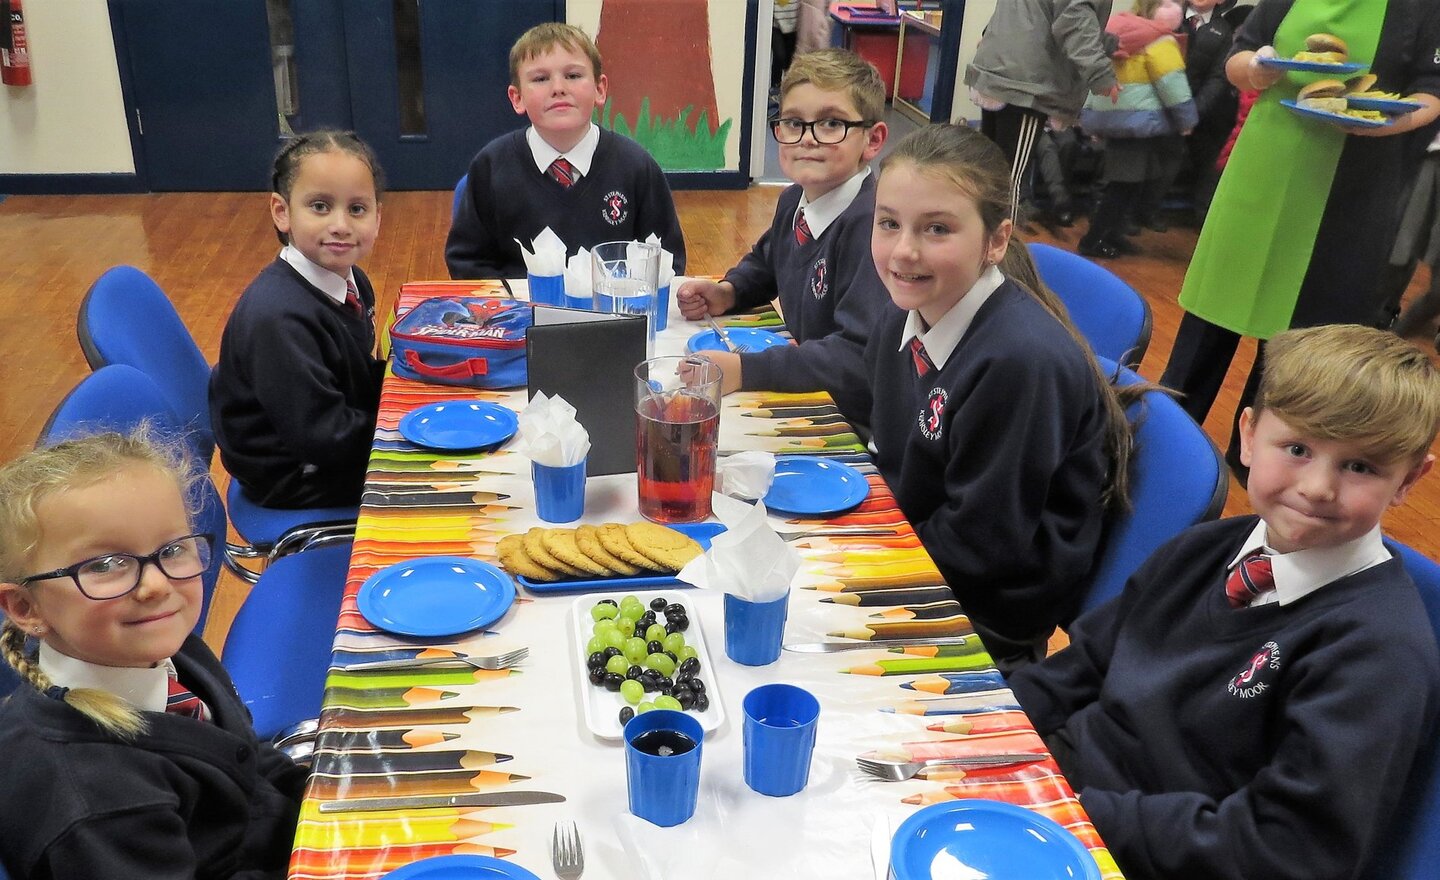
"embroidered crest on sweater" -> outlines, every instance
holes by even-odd
[[[925,405],[919,415],[919,427],[922,434],[926,439],[935,440],[940,438],[943,428],[943,412],[949,395],[943,387],[936,387],[930,391]]]
[[[606,222],[613,226],[618,226],[628,218],[628,197],[620,191],[611,191],[604,196],[604,204],[602,208],[602,216]]]
[[[1230,694],[1242,699],[1248,699],[1261,695],[1271,688],[1272,673],[1279,670],[1281,654],[1278,644],[1270,640],[1255,653],[1242,671],[1230,680],[1227,687]]]
[[[824,299],[828,293],[829,283],[827,258],[822,257],[813,264],[809,284],[809,291],[816,300]]]

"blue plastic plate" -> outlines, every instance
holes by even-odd
[[[1346,96],[1348,105],[1356,109],[1376,111],[1392,115],[1402,115],[1421,109],[1423,105],[1417,102],[1398,99]]]
[[[677,580],[673,574],[654,574],[629,577],[590,578],[570,578],[553,581],[535,581],[518,575],[515,579],[531,593],[589,592],[600,591],[648,589],[658,587],[690,586]],[[724,524],[708,522],[685,524],[670,524],[666,526],[691,537],[704,549],[708,549],[712,538],[726,530]]]
[[[502,617],[515,599],[515,587],[509,575],[493,565],[465,557],[435,556],[394,564],[375,573],[362,584],[357,597],[358,609],[365,619],[378,628],[395,634],[417,636],[445,636],[465,633],[485,627]]]
[[[965,799],[930,805],[909,816],[897,829],[892,843],[891,862],[896,880],[941,880],[962,877],[1018,878],[1026,880],[1101,880],[1100,868],[1081,842],[1055,821],[1020,806],[996,801]]]
[[[861,503],[869,495],[870,487],[863,474],[849,465],[819,457],[798,455],[777,457],[773,483],[763,501],[769,511],[795,515],[826,515],[839,513],[850,509]]]
[[[417,445],[431,449],[450,451],[473,450],[501,443],[513,436],[518,428],[518,417],[511,409],[492,403],[463,400],[455,400],[435,403],[420,407],[403,416],[397,427],[404,438]]]
[[[1305,61],[1283,58],[1260,58],[1259,63],[1269,66],[1284,69],[1304,72],[1337,74],[1341,75],[1353,73],[1366,69],[1368,65],[1354,62],[1332,63]]]
[[[745,349],[749,352],[757,352],[765,349],[790,344],[784,337],[767,330],[752,328],[729,328],[726,333],[737,349]],[[693,335],[687,342],[687,352],[708,351],[724,351],[728,350],[713,329],[708,329]]]
[[[454,854],[423,859],[384,875],[383,880],[489,880],[493,878],[505,878],[509,880],[541,880],[535,874],[519,866],[500,859],[479,855]]]
[[[1279,102],[1293,112],[1299,115],[1312,118],[1345,127],[1362,128],[1371,128],[1384,127],[1393,123],[1388,120],[1371,120],[1338,114],[1303,106],[1292,100],[1287,99]]]

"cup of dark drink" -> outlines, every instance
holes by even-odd
[[[718,437],[722,372],[716,364],[700,355],[658,357],[643,362],[635,368],[635,393],[637,465],[639,513],[647,519],[661,523],[701,522],[710,516]]]
[[[624,731],[629,811],[633,814],[658,826],[667,827],[684,823],[694,814],[698,796],[703,734],[703,729],[698,721],[684,712],[659,709],[636,715],[625,726]]]

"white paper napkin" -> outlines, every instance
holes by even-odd
[[[532,461],[543,466],[564,467],[577,464],[585,459],[591,446],[587,430],[575,419],[576,409],[560,396],[548,397],[541,391],[519,415],[519,432],[524,450]]]
[[[661,247],[660,256],[658,287],[663,288],[670,286],[675,274],[674,269],[674,254]],[[657,234],[651,233],[644,243],[660,246],[661,242]]]
[[[777,534],[768,522],[766,509],[761,501],[753,505],[717,494],[712,496],[713,511],[728,530],[712,538],[710,550],[686,565],[677,575],[678,579],[700,588],[718,590],[752,602],[766,602],[781,598],[788,590],[802,563],[799,554]]]
[[[589,299],[593,297],[594,291],[592,280],[592,262],[591,255],[587,248],[582,247],[577,253],[569,258],[564,270],[565,293],[567,297]]]
[[[773,482],[777,457],[773,453],[752,450],[735,453],[718,460],[716,466],[717,491],[734,498],[753,500],[761,499],[768,493]]]
[[[565,271],[566,262],[565,258],[566,246],[556,233],[547,226],[533,241],[530,248],[518,239],[514,239],[520,247],[528,274],[539,277],[552,277],[561,275]]]

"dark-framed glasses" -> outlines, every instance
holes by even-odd
[[[808,128],[817,144],[835,144],[843,142],[853,128],[868,128],[875,123],[865,120],[854,121],[835,118],[827,118],[810,121],[789,117],[768,119],[772,134],[777,142],[783,144],[794,144],[800,142]]]
[[[36,581],[67,577],[72,579],[82,594],[93,601],[120,598],[139,587],[146,564],[153,564],[167,577],[173,580],[186,580],[200,576],[209,567],[214,539],[211,534],[192,534],[171,541],[150,554],[143,556],[119,553],[112,553],[85,560],[63,568],[22,578],[19,583],[23,586]]]

